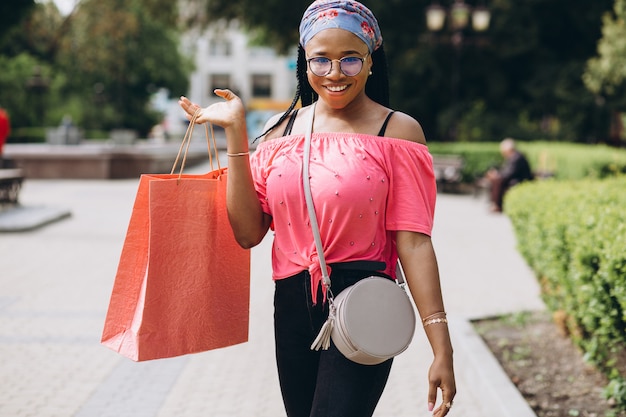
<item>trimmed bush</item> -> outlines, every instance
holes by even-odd
[[[522,184],[513,188],[505,197],[504,210],[511,220],[518,240],[518,248],[541,282],[543,300],[551,311],[566,312],[568,329],[573,339],[584,351],[587,358],[614,379],[620,376],[624,378],[624,365],[617,362],[618,357],[625,354],[626,338],[626,175],[602,180],[588,179],[578,181],[561,181],[549,180]]]
[[[626,150],[613,148],[605,145],[591,145],[557,142],[518,142],[519,149],[528,157],[531,167],[536,174],[549,174],[561,180],[576,180],[589,177],[596,178],[603,178],[621,173],[626,173]],[[499,142],[482,142],[478,143],[460,142],[449,143],[432,142],[428,144],[431,154],[450,155],[459,155],[464,158],[463,181],[472,182],[483,175],[490,167],[499,166],[502,162],[502,158],[499,152]]]

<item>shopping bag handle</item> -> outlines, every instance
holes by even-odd
[[[194,127],[201,110],[199,107],[195,112],[190,121],[182,141],[176,158],[171,171],[170,174],[174,174],[182,154],[182,159],[179,172],[179,179],[181,179],[188,152],[192,137]],[[222,171],[221,168],[218,151],[213,126],[211,123],[205,123],[205,135],[207,140],[209,161],[212,172],[214,169],[213,160],[213,151],[214,152],[217,163],[218,170]],[[209,129],[210,131],[210,137],[209,134]]]

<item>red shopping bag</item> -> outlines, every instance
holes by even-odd
[[[142,175],[115,279],[102,337],[102,344],[135,361],[140,361],[178,356],[239,344],[248,341],[250,270],[250,252],[241,248],[236,242],[227,217],[226,206],[227,168],[221,168],[204,175],[163,174],[155,175]]]

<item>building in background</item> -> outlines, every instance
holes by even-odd
[[[274,114],[286,110],[291,102],[295,93],[296,85],[295,69],[296,61],[296,48],[287,56],[280,56],[273,49],[268,47],[251,45],[249,37],[239,27],[237,23],[215,24],[200,35],[188,34],[184,42],[185,48],[195,59],[195,70],[191,76],[188,98],[204,107],[222,100],[212,92],[217,88],[229,88],[241,98],[248,111],[248,128],[250,138],[256,137],[261,131],[267,119]],[[186,120],[179,110],[173,109],[168,111],[166,127],[170,133],[177,134],[186,128]]]

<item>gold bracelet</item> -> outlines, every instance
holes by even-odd
[[[441,316],[446,317],[446,312],[442,311],[441,312],[437,312],[430,315],[422,319],[423,324],[424,323],[429,320],[436,317]]]
[[[227,156],[230,157],[236,157],[245,156],[249,156],[249,150],[248,152],[232,153],[227,153]]]
[[[432,318],[434,319],[430,319],[423,322],[423,326],[424,328],[432,324],[436,324],[443,323],[447,324],[448,322],[449,321],[445,318]]]

